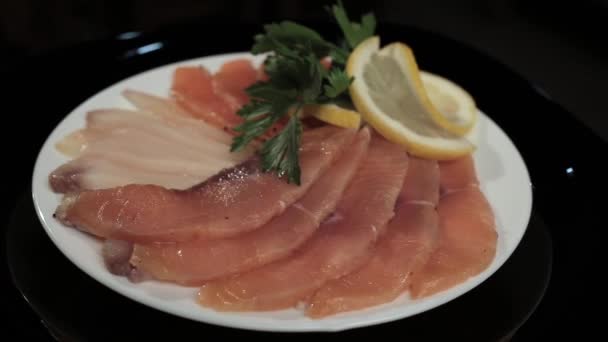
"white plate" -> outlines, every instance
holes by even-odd
[[[47,233],[60,250],[79,268],[104,285],[129,298],[162,311],[193,320],[224,326],[257,330],[278,331],[335,331],[381,323],[408,317],[439,306],[473,289],[500,268],[518,245],[526,229],[531,211],[532,195],[528,171],[520,155],[506,134],[484,114],[480,112],[479,148],[474,155],[482,188],[493,208],[497,219],[499,239],[496,257],[490,266],[482,273],[451,289],[421,300],[411,300],[404,295],[391,303],[367,309],[317,320],[308,319],[295,309],[262,313],[236,313],[218,312],[202,307],[195,302],[196,288],[186,287],[159,282],[131,283],[123,277],[114,276],[106,270],[100,253],[101,242],[77,230],[65,227],[52,217],[61,197],[51,191],[47,181],[49,173],[68,160],[54,149],[54,144],[67,134],[84,126],[86,111],[106,107],[125,107],[129,104],[119,95],[126,87],[164,96],[168,94],[173,70],[178,65],[200,64],[215,72],[226,59],[245,57],[261,62],[247,53],[239,53],[207,57],[179,62],[154,69],[124,80],[98,93],[69,113],[51,134],[41,149],[35,166],[32,183],[33,197],[38,215]]]

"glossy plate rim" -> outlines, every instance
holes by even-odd
[[[84,233],[60,225],[52,216],[53,205],[57,206],[59,196],[51,192],[46,181],[49,171],[68,159],[59,157],[53,146],[56,141],[74,129],[82,127],[85,112],[94,108],[126,105],[126,101],[116,98],[117,94],[128,87],[167,96],[170,72],[177,66],[201,64],[215,71],[223,61],[235,58],[250,58],[257,64],[261,59],[246,52],[235,52],[188,59],[155,67],[124,79],[109,86],[90,97],[67,114],[48,136],[37,156],[32,177],[32,196],[36,213],[46,233],[58,249],[77,267],[95,280],[123,296],[152,308],[183,318],[224,327],[262,331],[283,332],[333,332],[390,322],[419,314],[445,304],[472,290],[486,280],[502,266],[518,246],[527,228],[532,210],[532,187],[529,172],[521,155],[514,144],[502,129],[480,110],[480,147],[474,156],[480,172],[481,187],[495,210],[501,209],[510,203],[517,203],[516,214],[506,218],[515,222],[506,226],[501,221],[504,217],[497,217],[499,233],[497,254],[491,265],[482,273],[451,289],[425,299],[410,302],[407,298],[400,298],[390,303],[367,309],[316,320],[305,318],[295,310],[261,313],[243,313],[217,312],[197,305],[193,296],[184,298],[185,291],[191,294],[197,289],[159,283],[131,284],[123,278],[112,275],[104,268],[99,252],[100,242]],[[508,160],[491,160],[487,165],[506,162],[509,166],[502,165],[502,170],[483,172],[486,164],[480,165],[479,155],[483,152],[485,135],[489,129],[492,136],[491,141],[503,156],[508,155]],[[499,172],[507,172],[510,177],[518,181],[514,184],[501,184]],[[494,183],[500,184],[495,187],[508,192],[499,196],[493,188]],[[155,89],[147,88],[150,84],[157,84]],[[498,180],[489,180],[496,175]]]

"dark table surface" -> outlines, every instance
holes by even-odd
[[[421,65],[440,71],[463,83],[514,140],[530,168],[534,185],[535,207],[527,235],[509,262],[488,282],[472,293],[442,308],[404,323],[352,333],[371,337],[378,333],[407,330],[415,340],[450,336],[479,340],[546,340],[561,336],[584,337],[599,327],[598,317],[589,312],[600,293],[600,284],[595,278],[600,263],[605,224],[601,217],[601,202],[595,199],[607,190],[601,177],[608,171],[597,159],[606,154],[606,121],[600,115],[600,90],[608,75],[608,69],[593,34],[587,34],[585,44],[572,37],[585,31],[560,32],[540,20],[525,19],[526,11],[514,10],[514,2],[500,1],[488,6],[473,1],[467,6],[453,6],[445,2],[430,1],[426,11],[422,5],[392,5],[383,9],[386,35],[397,39],[407,37],[420,53]],[[127,40],[97,39],[44,53],[39,57],[11,57],[11,64],[4,64],[5,124],[9,132],[1,137],[11,163],[5,167],[5,204],[2,214],[6,219],[2,239],[2,310],[5,314],[3,333],[25,340],[45,340],[49,338],[49,329],[63,340],[93,340],[92,336],[102,339],[115,335],[98,331],[98,322],[125,329],[139,322],[129,315],[137,314],[151,322],[173,325],[195,335],[199,331],[174,318],[150,312],[102,287],[74,268],[51,244],[33,215],[28,185],[37,151],[54,125],[77,104],[100,89],[120,79],[159,64],[188,57],[249,47],[248,26],[230,26],[216,17],[215,23],[222,24],[223,36],[207,36],[210,28],[198,20],[171,26],[156,33]],[[167,51],[134,58],[125,58],[125,52],[160,39],[169,42]],[[457,39],[452,42],[414,27],[422,27]],[[436,54],[438,50],[445,55],[452,55],[458,60],[447,64]],[[206,36],[212,44],[193,46],[190,42]],[[388,21],[408,21],[414,28],[389,25]],[[503,87],[486,87],[493,83],[492,74],[502,81]],[[211,333],[227,336],[236,333],[212,328]],[[574,175],[564,172],[567,167],[574,167]],[[443,324],[443,328],[433,329],[434,324]],[[166,330],[156,337],[169,336]]]
[[[345,0],[352,13],[357,14],[371,10],[383,21],[410,25],[440,33],[468,44],[498,59],[544,90],[551,98],[571,112],[589,128],[608,141],[608,121],[605,114],[604,91],[608,86],[608,47],[605,43],[608,18],[608,0],[581,0],[576,2],[557,0],[440,0],[406,1],[393,0],[355,1]],[[335,2],[330,0],[203,0],[199,1],[185,0],[43,0],[35,1],[5,0],[0,3],[0,73],[26,56],[109,37],[125,31],[147,31],[202,17],[224,18],[228,21],[263,23],[284,18],[314,20],[327,18],[323,6]],[[514,101],[506,93],[505,101]]]

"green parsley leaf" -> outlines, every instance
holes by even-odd
[[[237,151],[241,150],[245,147],[252,141],[264,133],[276,121],[277,117],[272,115],[268,115],[256,120],[247,121],[242,124],[238,126],[234,129],[235,131],[242,132],[242,134],[234,138],[231,147],[231,151]]]
[[[344,70],[340,69],[332,69],[332,70],[327,77],[329,84],[324,86],[324,95],[330,98],[335,98],[347,91],[350,85],[354,78],[348,76],[348,75]]]
[[[295,99],[297,93],[294,89],[282,88],[279,87],[275,84],[276,80],[272,82],[259,82],[254,84],[246,89],[247,94],[255,100],[264,100],[272,102],[277,99],[291,98]]]
[[[280,50],[284,53],[287,51],[312,51],[316,56],[321,57],[326,56],[334,45],[326,41],[315,31],[304,26],[291,21],[284,21],[280,23],[274,23],[264,26],[265,34],[256,35],[254,39],[255,43],[252,49],[252,53],[257,54]]]
[[[305,58],[308,68],[307,72],[301,75],[301,101],[305,103],[315,103],[322,90],[322,85],[323,79],[326,73],[321,64],[318,58],[311,54],[310,54]]]
[[[262,168],[268,172],[273,171],[291,183],[300,184],[299,148],[302,126],[298,113],[304,105],[312,104],[335,103],[349,99],[347,90],[353,79],[348,76],[344,68],[351,50],[360,42],[373,34],[375,27],[375,18],[369,14],[362,17],[361,23],[350,22],[341,1],[330,10],[334,15],[345,36],[339,44],[327,41],[317,32],[305,26],[289,21],[265,25],[263,33],[255,35],[252,54],[269,53],[264,62],[264,69],[270,80],[257,82],[245,90],[252,101],[237,112],[245,121],[233,129],[238,135],[233,138],[232,151],[239,151],[255,140],[265,136],[269,130],[280,120],[289,115],[288,124],[270,139],[264,142],[258,152],[261,156]],[[331,70],[326,70],[321,63],[321,59],[328,56],[332,57]]]
[[[329,54],[332,59],[332,63],[337,66],[343,66],[346,64],[349,54],[349,52],[347,48],[337,47],[335,49],[331,50]]]
[[[237,113],[240,116],[247,119],[256,119],[263,115],[270,113],[273,105],[269,102],[263,102],[254,100],[249,103],[244,105]]]
[[[311,60],[313,64],[318,64],[318,61],[308,56],[290,56],[280,55],[275,57],[271,57],[270,67],[266,71],[270,78],[271,85],[281,91],[288,89],[299,93],[300,90],[307,87],[311,81],[315,77],[314,73],[311,69]]]
[[[272,171],[276,171],[280,177],[286,177],[289,183],[301,184],[300,177],[301,172],[299,164],[299,149],[302,129],[300,121],[297,115],[293,115],[284,129],[263,145],[261,151],[262,167],[265,172]]]
[[[335,19],[343,32],[346,40],[353,50],[359,43],[373,35],[376,27],[376,20],[374,15],[370,13],[362,16],[361,23],[353,22],[350,21],[341,0],[339,0],[337,5],[333,5],[332,9]]]
[[[277,105],[270,102],[253,101],[240,109],[237,114],[245,118],[245,121],[233,129],[233,130],[242,134],[234,138],[231,147],[231,151],[240,151],[252,141],[264,134],[271,126],[279,120],[281,116],[273,113],[283,113],[280,111],[276,111]]]

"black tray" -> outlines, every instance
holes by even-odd
[[[587,306],[601,293],[591,270],[600,270],[599,253],[605,235],[600,220],[600,203],[593,196],[606,188],[600,178],[607,169],[596,160],[606,154],[606,143],[597,138],[536,87],[498,62],[460,43],[432,33],[383,23],[378,29],[384,43],[396,40],[405,41],[414,49],[420,67],[445,76],[461,84],[472,93],[481,109],[506,131],[521,152],[530,171],[533,184],[534,207],[530,223],[521,244],[504,266],[480,286],[453,301],[427,312],[395,322],[333,334],[288,334],[288,338],[306,338],[356,336],[374,337],[389,333],[418,341],[444,339],[482,341],[544,339],[571,334],[580,338],[590,331],[592,317],[585,316]],[[29,184],[35,158],[44,140],[57,123],[78,104],[101,89],[128,76],[162,64],[212,54],[248,50],[251,45],[251,34],[261,29],[260,25],[232,24],[203,20],[195,24],[186,24],[150,34],[129,34],[104,41],[91,42],[25,61],[4,77],[4,83],[9,86],[7,124],[22,140],[4,137],[10,160],[5,178],[9,204],[4,209],[9,220],[1,240],[3,265],[1,276],[6,287],[2,308],[5,312],[6,334],[16,334],[20,340],[44,340],[53,337],[67,341],[166,340],[234,336],[284,339],[286,334],[264,333],[218,327],[174,317],[135,302],[104,287],[79,270],[60,253],[45,234],[34,212]],[[320,23],[310,23],[331,37],[333,27]],[[141,46],[153,46],[157,48],[142,54]]]

